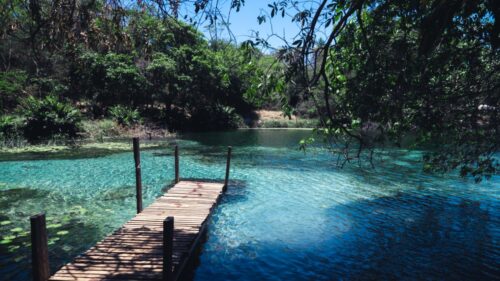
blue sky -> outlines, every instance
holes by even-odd
[[[289,41],[289,43],[293,42],[295,37],[299,31],[299,27],[294,23],[292,23],[290,17],[283,18],[280,16],[270,19],[269,15],[270,11],[268,4],[274,2],[267,0],[246,0],[244,7],[243,5],[238,13],[235,9],[230,12],[230,0],[219,0],[220,9],[225,18],[229,17],[229,26],[230,32],[235,36],[233,38],[225,28],[220,27],[217,34],[209,31],[207,27],[208,23],[198,25],[199,30],[204,33],[207,38],[213,38],[217,35],[217,38],[230,39],[230,38],[236,39],[237,44],[252,38],[257,31],[260,37],[268,39],[272,47],[278,48],[284,45],[283,40],[275,36],[267,37],[273,34],[276,34]],[[266,22],[259,25],[257,18],[260,15],[266,15]],[[185,9],[184,13],[189,12]]]

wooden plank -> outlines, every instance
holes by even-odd
[[[164,267],[163,264],[165,252],[171,254],[171,259],[166,258],[170,265],[165,268],[172,268],[172,273],[166,277],[174,281],[178,278],[198,243],[213,209],[219,200],[223,192],[224,184],[220,183],[191,181],[180,181],[171,188],[162,196],[128,222],[84,253],[76,257],[73,262],[64,266],[48,280],[72,281],[133,280],[162,280]],[[164,222],[167,217],[175,217],[175,222],[173,231],[173,238],[169,249],[165,251],[163,231],[165,226]]]

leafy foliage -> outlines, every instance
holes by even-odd
[[[123,126],[129,126],[134,125],[140,123],[141,119],[139,112],[135,109],[134,109],[120,105],[117,105],[110,108],[109,112],[113,119],[119,124]]]
[[[72,80],[72,87],[75,92],[80,92],[79,96],[92,101],[92,105],[93,113],[97,115],[102,114],[105,109],[116,104],[130,104],[135,106],[146,103],[149,99],[148,94],[148,85],[147,81],[135,64],[132,56],[123,54],[109,53],[104,55],[93,52],[86,52],[80,55],[73,67]]]
[[[311,100],[321,120],[316,139],[322,140],[339,154],[340,165],[362,158],[371,161],[374,150],[382,145],[419,146],[427,151],[424,160],[426,170],[440,172],[459,169],[462,176],[472,176],[478,181],[500,172],[499,158],[495,156],[499,149],[499,121],[500,51],[499,47],[500,7],[497,1],[378,1],[373,0],[351,1],[330,1],[324,0],[311,7],[304,1],[280,1],[270,5],[271,17],[283,16],[303,27],[295,40],[277,53],[286,69],[276,75],[278,80],[271,91],[280,93],[284,111],[288,114]],[[266,44],[256,39],[255,44]]]
[[[27,75],[25,71],[20,70],[18,71],[10,71],[0,72],[0,113],[5,112],[11,111],[18,105],[20,93],[22,93],[23,90],[27,81]]]
[[[0,50],[0,71],[5,70],[0,78],[1,110],[14,111],[20,102],[15,99],[22,91],[25,96],[42,97],[49,95],[63,97],[77,107],[87,118],[100,119],[111,113],[120,124],[129,125],[142,119],[173,130],[196,130],[214,128],[234,128],[241,118],[237,114],[251,120],[254,108],[260,101],[254,86],[262,72],[259,65],[259,51],[253,50],[256,55],[250,59],[249,50],[221,41],[208,42],[194,27],[167,15],[169,9],[160,1],[143,1],[126,4],[116,1],[69,1],[60,2],[40,1],[27,6],[18,1],[11,1],[0,11],[2,20]],[[243,1],[234,1],[234,8],[239,9]],[[201,12],[209,7],[204,5],[196,6]],[[178,14],[178,8],[171,11]]]
[[[21,127],[20,120],[15,118],[15,117],[7,115],[2,115],[4,116],[0,116],[0,140],[4,140],[9,139],[18,138],[20,134],[20,129]]]
[[[218,105],[213,108],[204,108],[203,111],[199,112],[191,118],[190,123],[191,121],[190,127],[202,128],[204,130],[214,130],[231,129],[235,129],[241,126],[243,122],[241,118],[236,114],[236,110],[234,108],[227,106]]]
[[[52,138],[67,138],[72,139],[77,137],[80,130],[81,117],[80,112],[68,103],[60,101],[56,96],[48,96],[42,99],[38,99],[33,97],[29,97],[23,101],[23,114],[25,118],[24,133],[25,137],[29,140],[35,142]]]

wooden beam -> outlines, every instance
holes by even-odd
[[[173,246],[174,224],[174,217],[167,217],[163,222],[163,281],[173,281],[173,256],[172,258],[173,250]]]
[[[48,251],[48,247],[46,225],[45,214],[42,213],[37,215],[30,217],[31,231],[32,255],[32,267],[33,281],[47,281],[50,276],[50,272]]]
[[[137,213],[143,212],[142,211],[143,207],[142,206],[142,183],[141,172],[140,153],[140,149],[139,138],[135,137],[134,139],[133,137],[133,148],[135,164],[136,184],[136,199]]]
[[[178,183],[180,181],[179,172],[179,152],[178,145],[176,145],[175,148],[174,156],[175,160],[175,183]]]
[[[224,183],[224,193],[227,189],[228,183],[230,171],[230,164],[232,151],[232,147],[230,145],[228,148],[227,154],[226,171]]]

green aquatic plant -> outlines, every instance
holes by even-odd
[[[55,245],[58,240],[59,242],[60,238],[58,237],[52,237],[54,238],[50,238],[48,241],[48,245]]]
[[[5,238],[1,240],[0,241],[0,245],[4,245],[9,244],[12,242],[12,239],[9,239]]]
[[[11,232],[21,232],[24,230],[20,227],[18,227],[11,229]]]
[[[63,236],[68,234],[70,232],[66,230],[61,230],[63,231],[58,231],[56,234],[60,236]]]
[[[72,207],[69,212],[70,215],[84,215],[86,214],[88,210],[85,208],[79,205],[75,205],[77,206]]]
[[[21,246],[17,245],[11,245],[8,247],[8,251],[11,253],[12,253],[18,250]]]
[[[0,161],[38,160],[39,159],[68,159],[89,158],[100,157],[112,154],[131,151],[131,143],[128,141],[109,141],[105,142],[95,142],[82,144],[77,147],[72,147],[61,145],[30,145],[22,147],[8,148],[0,148]],[[159,141],[157,142],[153,142],[141,144],[141,150],[151,149],[166,148],[170,144],[166,141]]]
[[[62,224],[58,223],[51,223],[53,224],[48,224],[47,227],[47,229],[53,229],[62,227]]]

